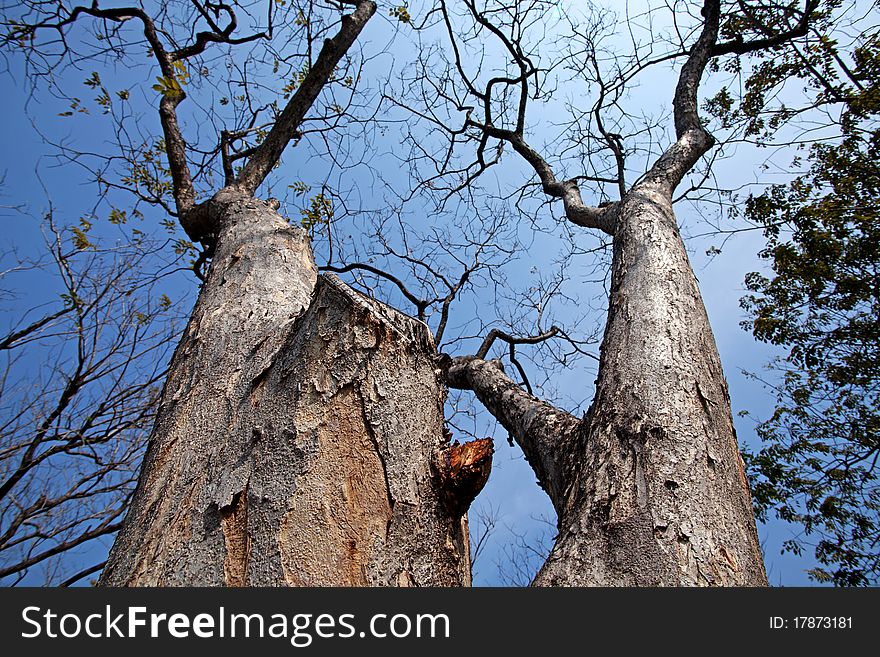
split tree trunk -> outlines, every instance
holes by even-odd
[[[551,553],[533,582],[537,585],[635,585],[766,585],[766,581],[747,481],[736,441],[727,387],[705,309],[676,224],[669,193],[647,183],[631,190],[616,208],[611,291],[595,398],[586,418],[578,419],[530,396],[505,376],[498,362],[466,358],[452,359],[447,376],[450,386],[471,389],[517,440],[557,510],[559,533]]]
[[[450,448],[443,432],[443,390],[435,370],[433,338],[425,325],[351,290],[337,278],[317,275],[306,232],[289,225],[262,201],[221,191],[210,206],[219,230],[215,256],[191,319],[173,359],[133,503],[99,582],[104,585],[261,585],[384,585],[453,586],[471,583],[465,506],[451,511],[435,465]]]

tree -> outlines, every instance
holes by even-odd
[[[486,360],[493,339],[490,335],[475,355],[449,359],[446,380],[451,387],[470,389],[519,443],[554,505],[559,519],[559,533],[552,551],[534,582],[541,585],[766,584],[745,474],[736,443],[727,390],[710,327],[672,210],[673,194],[684,177],[714,143],[698,116],[698,86],[710,58],[763,45],[753,42],[719,42],[720,2],[703,3],[701,26],[686,47],[673,102],[676,139],[631,187],[626,180],[624,138],[604,126],[603,116],[615,85],[602,81],[595,32],[579,33],[581,68],[600,89],[592,112],[579,111],[595,124],[595,136],[613,157],[611,173],[558,178],[548,161],[526,139],[528,103],[547,94],[539,82],[554,65],[540,67],[525,27],[539,24],[549,5],[480,6],[464,2],[470,23],[458,38],[450,3],[439,2],[438,15],[447,28],[454,61],[439,93],[467,115],[462,126],[448,129],[452,145],[474,143],[478,155],[473,164],[454,169],[472,179],[494,163],[485,155],[508,145],[535,171],[544,194],[562,201],[566,219],[580,227],[605,232],[613,244],[609,306],[594,400],[585,418],[577,418],[528,394],[507,377],[497,361]],[[484,59],[463,49],[484,34],[496,40],[511,64],[507,69],[480,71]],[[581,187],[586,182],[612,182],[619,199],[593,206],[583,203]]]
[[[880,288],[877,220],[880,134],[878,130],[878,50],[876,14],[867,14],[848,40],[829,37],[837,3],[822,3],[824,27],[802,51],[793,47],[755,71],[746,83],[751,96],[727,107],[722,117],[730,123],[745,122],[747,133],[761,139],[770,120],[791,122],[808,110],[821,108],[826,117],[826,134],[809,146],[802,166],[800,155],[791,167],[807,169],[787,184],[777,184],[747,199],[745,214],[763,229],[769,245],[760,255],[770,263],[772,275],[751,274],[746,283],[752,294],[743,299],[755,338],[784,347],[786,356],[771,365],[779,375],[776,411],[757,430],[765,444],[747,458],[753,475],[756,507],[762,517],[773,511],[778,517],[803,527],[804,533],[786,542],[787,550],[800,552],[813,542],[819,567],[810,572],[814,579],[839,585],[876,584],[880,571],[877,462],[880,415],[878,346],[880,342]],[[796,85],[804,107],[767,105],[766,98],[779,95],[783,79]]]
[[[156,289],[176,268],[176,258],[167,262],[166,245],[142,237],[105,246],[81,226],[74,234],[59,229],[51,213],[43,221],[44,244],[35,258],[10,249],[3,253],[3,298],[7,321],[0,344],[5,363],[0,387],[2,423],[0,450],[0,516],[3,528],[0,538],[0,579],[13,585],[41,570],[44,583],[67,585],[100,571],[105,561],[94,545],[119,530],[133,488],[146,439],[153,422],[170,341],[177,334],[171,300]],[[47,275],[60,286],[38,306],[40,278]],[[15,298],[28,289],[28,299]]]
[[[183,3],[176,12],[34,3],[6,23],[38,76],[76,53],[68,32],[86,18],[99,27],[98,53],[121,58],[133,42],[131,25],[141,29],[161,74],[156,85],[163,138],[156,147],[122,149],[132,172],[124,181],[143,201],[167,206],[211,263],[191,319],[173,359],[134,500],[101,579],[104,584],[460,584],[469,582],[466,508],[485,481],[493,448],[487,439],[456,446],[443,431],[443,387],[471,390],[517,441],[559,514],[559,537],[535,584],[758,585],[766,583],[750,499],[717,350],[672,209],[675,188],[714,144],[698,115],[698,88],[710,59],[767,49],[801,35],[815,8],[808,1],[794,25],[743,26],[732,39],[720,40],[721,2],[709,0],[662,60],[682,60],[673,101],[674,140],[631,185],[627,180],[626,139],[602,122],[631,76],[647,67],[641,52],[607,84],[599,65],[597,32],[573,32],[581,51],[568,54],[600,96],[592,111],[579,114],[593,126],[579,137],[608,155],[611,171],[559,179],[549,161],[527,142],[528,103],[553,92],[539,83],[546,73],[523,36],[555,6],[541,3],[479,6],[464,2],[465,28],[444,1],[425,13],[419,31],[437,26],[447,35],[454,60],[449,67],[415,66],[419,88],[431,88],[437,101],[418,114],[449,138],[443,152],[476,151],[474,164],[461,168],[415,145],[436,168],[424,188],[467,195],[476,179],[510,147],[528,164],[548,198],[562,200],[566,219],[576,227],[600,232],[612,244],[610,295],[595,400],[581,419],[533,396],[515,348],[562,338],[573,348],[582,343],[557,326],[542,326],[532,335],[491,329],[473,354],[437,354],[434,338],[421,320],[436,320],[435,335],[445,334],[451,302],[474,281],[494,240],[498,227],[450,246],[436,235],[433,245],[459,249],[460,279],[450,278],[408,247],[399,252],[380,229],[370,236],[383,255],[406,264],[423,290],[432,279],[441,292],[423,295],[367,260],[334,265],[332,238],[327,269],[376,277],[416,306],[415,319],[354,291],[332,275],[318,275],[306,233],[276,214],[277,202],[256,200],[256,193],[323,94],[357,84],[349,52],[377,7],[368,0],[345,0],[326,11],[317,3],[286,11],[270,5],[265,17],[228,4]],[[183,136],[179,114],[194,79],[209,78],[208,53],[243,46],[261,50],[244,61],[286,65],[293,73],[284,106],[255,104],[259,86],[242,66],[236,129],[222,128],[215,147],[197,148]],[[511,63],[498,74],[468,68],[462,44],[491,38]],[[303,226],[331,232],[329,190],[322,190],[303,212]],[[618,196],[592,207],[581,200],[585,183],[610,184]],[[500,339],[524,382],[521,387],[488,354]],[[331,135],[341,111],[332,103],[318,118],[320,136]],[[276,42],[302,44],[293,56],[271,50]],[[435,106],[447,105],[460,123],[437,119]],[[391,10],[402,25],[414,22],[408,7]],[[100,77],[92,78],[102,104],[109,104]],[[246,16],[254,31],[239,37],[240,16]],[[225,183],[217,191],[210,176],[220,170]],[[211,104],[205,126],[222,118]],[[97,181],[106,188],[113,184],[103,169]],[[326,36],[317,56],[311,47]]]
[[[211,261],[196,307],[172,360],[134,498],[101,577],[103,584],[344,584],[449,585],[469,582],[467,532],[462,516],[486,477],[492,441],[452,446],[443,430],[442,392],[432,358],[432,338],[421,323],[358,294],[332,275],[318,277],[306,232],[277,215],[278,201],[258,201],[253,195],[292,139],[299,137],[303,119],[324,87],[339,76],[338,85],[354,85],[338,67],[376,8],[369,0],[344,1],[324,11],[315,4],[289,11],[269,3],[267,16],[251,35],[237,36],[238,19],[255,15],[226,4],[182,3],[179,12],[160,10],[151,15],[143,8],[26,4],[12,21],[8,41],[23,48],[37,74],[50,74],[58,62],[78,56],[67,32],[87,18],[98,26],[97,40],[114,56],[124,56],[133,43],[129,26],[138,25],[160,72],[156,86],[163,137],[156,148],[126,151],[131,172],[122,179],[144,201],[169,207],[193,242],[201,243]],[[196,182],[211,184],[203,167],[194,178],[189,163],[195,152],[182,134],[178,112],[193,70],[209,47],[238,46],[287,36],[302,46],[297,74],[287,89],[287,104],[255,110],[244,130],[222,132],[218,149],[225,181],[221,189],[199,203]],[[112,107],[110,96],[96,72],[86,83],[101,91],[98,105]],[[271,125],[264,130],[255,123],[261,113],[271,114]],[[318,196],[312,219],[318,220],[325,205]],[[244,138],[255,135],[259,143],[242,147]],[[126,137],[122,115],[117,134]],[[316,56],[311,47],[323,39]]]

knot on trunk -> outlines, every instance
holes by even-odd
[[[200,203],[190,207],[180,214],[179,221],[181,226],[193,242],[200,242],[208,247],[213,246],[225,220],[230,208],[235,204],[243,202],[250,202],[264,205],[270,210],[274,212],[280,208],[280,202],[274,198],[270,198],[266,201],[262,201],[235,185],[227,185],[210,198]]]
[[[206,246],[213,246],[219,226],[214,213],[214,208],[209,200],[194,206],[180,214],[179,220],[180,224],[192,242],[200,242]]]
[[[472,502],[487,482],[491,469],[494,444],[492,437],[460,444],[456,441],[438,451],[434,459],[434,465],[440,486],[442,500],[450,516],[457,519],[464,515]]]

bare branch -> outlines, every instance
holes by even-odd
[[[673,113],[677,141],[668,148],[652,166],[637,186],[657,186],[666,194],[671,195],[684,176],[712,146],[715,140],[703,127],[698,114],[698,87],[718,35],[720,16],[720,0],[705,0],[702,13],[704,18],[702,31],[680,72],[673,100]]]
[[[475,355],[479,359],[485,359],[492,345],[496,339],[500,339],[505,342],[511,345],[524,344],[536,344],[549,339],[561,332],[558,327],[554,326],[547,331],[539,335],[522,337],[515,337],[498,329],[493,328],[485,338]]]
[[[543,191],[549,196],[563,200],[566,216],[572,223],[584,227],[598,229],[610,235],[614,235],[615,225],[615,203],[602,207],[587,206],[582,200],[580,190],[575,179],[558,181],[547,161],[520,136],[516,132],[497,128],[469,120],[468,124],[481,130],[488,135],[508,142],[536,172],[541,182]]]
[[[290,99],[267,136],[238,176],[235,186],[252,195],[277,163],[288,143],[295,137],[306,114],[332,75],[339,62],[348,51],[376,9],[376,4],[370,0],[357,0],[355,8],[353,12],[342,17],[339,32],[332,38],[325,41],[317,58],[300,86]]]
[[[321,271],[328,271],[336,273],[346,273],[356,269],[367,271],[392,282],[411,303],[416,306],[418,319],[423,320],[425,308],[429,305],[428,301],[420,299],[410,292],[400,279],[393,275],[379,268],[363,263],[351,263],[340,267],[329,265],[324,265],[317,268]]]
[[[518,443],[537,476],[539,484],[545,489],[559,512],[570,479],[565,458],[581,428],[581,420],[538,399],[525,391],[505,374],[499,361],[488,361],[473,357],[456,357],[441,356],[441,366],[445,371],[447,385],[451,388],[472,390],[477,397]]]
[[[88,576],[100,572],[104,567],[107,561],[103,561],[88,568],[84,569],[60,583],[58,586],[62,588],[69,587]]]
[[[227,15],[229,21],[225,27],[221,29],[211,18],[209,14],[198,0],[192,0],[202,17],[206,19],[212,29],[211,32],[202,31],[197,34],[193,44],[171,52],[170,56],[173,61],[183,60],[203,53],[207,47],[209,43],[221,43],[233,45],[245,44],[262,38],[269,39],[272,35],[272,27],[271,20],[272,14],[270,3],[269,25],[266,32],[257,32],[244,37],[231,37],[232,33],[236,30],[238,25],[236,15],[230,6],[222,2],[214,3],[205,3],[217,12],[222,11]]]
[[[186,96],[182,89],[177,93],[163,93],[159,103],[159,114],[166,144],[166,149],[172,178],[175,203],[185,229],[185,213],[194,206],[196,197],[186,156],[186,144],[181,134],[176,111],[177,107]],[[73,23],[83,15],[119,23],[135,19],[141,22],[145,36],[159,65],[163,77],[170,80],[175,78],[174,57],[166,51],[154,22],[144,10],[138,7],[131,7],[100,9],[97,0],[90,6],[76,6],[70,12],[68,17],[58,22],[43,22],[18,28],[15,32],[13,38],[30,35],[41,29],[54,29],[62,34],[65,27]]]

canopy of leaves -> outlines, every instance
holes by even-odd
[[[757,428],[764,445],[755,453],[747,454],[757,511],[764,519],[772,510],[780,518],[803,526],[804,532],[784,545],[796,554],[812,544],[820,566],[809,573],[815,579],[840,585],[866,585],[880,582],[880,491],[877,466],[880,451],[880,165],[880,40],[869,32],[847,50],[828,38],[816,42],[817,61],[799,71],[809,84],[818,85],[817,106],[828,104],[835,110],[837,137],[812,144],[808,151],[808,170],[785,185],[773,185],[747,201],[746,215],[761,226],[769,243],[760,255],[769,262],[773,275],[750,274],[745,283],[752,293],[741,301],[751,318],[746,324],[758,339],[784,347],[788,354],[772,365],[782,373],[777,389],[777,407],[771,418]],[[761,79],[751,81],[751,89],[762,87]],[[757,71],[766,74],[765,63]]]

